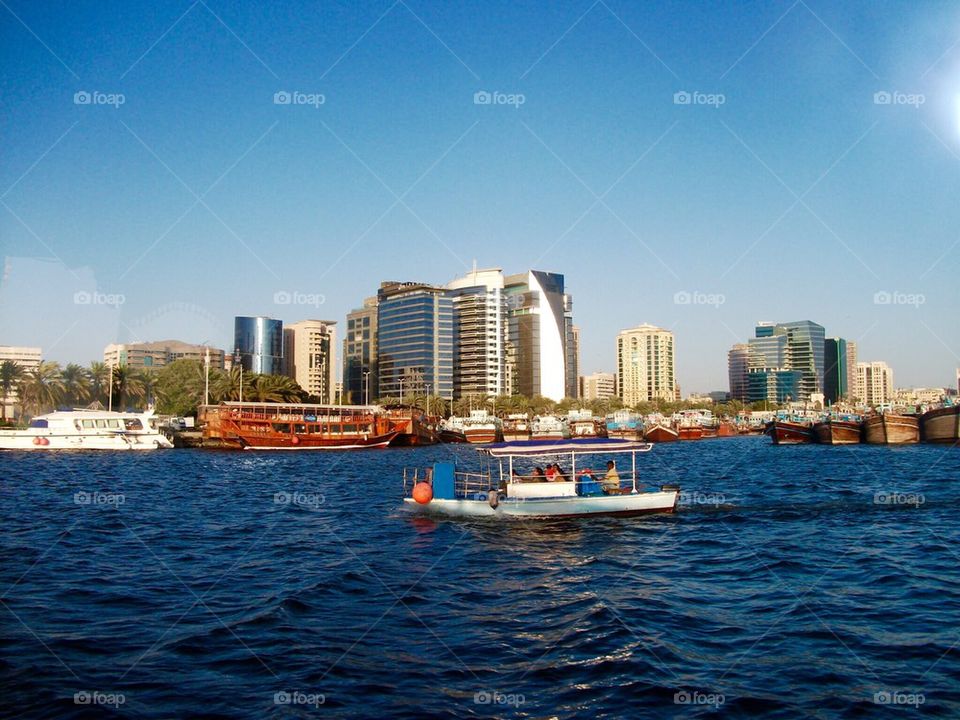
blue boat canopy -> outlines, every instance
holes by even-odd
[[[578,455],[597,454],[607,454],[621,452],[646,452],[652,450],[652,444],[643,442],[612,438],[587,438],[572,440],[568,439],[547,441],[529,440],[513,441],[491,444],[478,449],[481,453],[494,457],[563,455],[573,453]]]

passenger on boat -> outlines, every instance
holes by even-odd
[[[547,481],[555,481],[556,471],[554,464],[548,464],[546,470],[545,475]]]
[[[533,472],[533,477],[534,481],[541,481],[546,478],[544,471],[541,467],[537,466]]]
[[[621,494],[620,478],[613,460],[609,460],[607,463],[607,471],[603,481],[604,492],[607,494]]]
[[[553,466],[555,473],[554,471],[553,481],[558,482],[567,482],[567,479],[560,466],[555,462]]]

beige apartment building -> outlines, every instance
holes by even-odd
[[[672,332],[649,324],[643,324],[637,327],[621,331],[617,338],[617,365],[620,397],[626,405],[631,406],[641,402],[659,399],[670,401],[674,399],[677,388],[675,373],[674,336]]]

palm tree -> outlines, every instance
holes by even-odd
[[[55,362],[41,362],[38,367],[27,373],[25,378],[19,386],[24,407],[31,409],[36,414],[48,409],[55,409],[63,399],[65,389],[59,364]]]
[[[0,388],[3,394],[0,400],[0,407],[2,407],[2,419],[5,424],[7,419],[6,414],[7,402],[11,398],[11,394],[17,391],[26,374],[24,368],[13,360],[5,360],[0,365]]]
[[[135,376],[143,388],[143,394],[142,398],[144,407],[155,405],[158,387],[158,377],[156,371],[146,368],[136,370]]]
[[[252,383],[252,387],[249,400],[259,402],[299,402],[303,394],[303,390],[297,382],[292,378],[285,376],[260,374],[255,376]]]
[[[69,363],[61,374],[64,385],[64,403],[71,407],[79,406],[88,402],[91,396],[91,384],[90,373],[86,368],[74,363]]]
[[[125,408],[130,400],[141,400],[145,394],[144,384],[139,372],[124,364],[113,368],[112,374],[112,384],[111,393],[114,401],[113,405],[121,410]]]
[[[241,398],[240,387],[241,369],[240,365],[234,365],[229,372],[217,373],[216,378],[211,371],[211,398],[212,402],[235,401]],[[253,374],[248,372],[242,374],[243,386],[242,396],[245,400],[251,399]]]
[[[110,385],[111,366],[101,362],[92,362],[89,369],[90,385],[90,399],[102,403],[105,407],[108,403],[108,388]]]

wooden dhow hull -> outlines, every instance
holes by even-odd
[[[700,440],[704,435],[703,428],[699,426],[681,426],[676,429],[680,440]]]
[[[921,425],[921,434],[924,442],[935,443],[960,443],[960,405],[947,407],[931,410],[923,414],[920,419]]]
[[[678,432],[670,428],[660,425],[654,425],[643,433],[644,440],[656,443],[678,441]]]
[[[869,444],[913,444],[919,442],[919,421],[918,417],[890,414],[870,416],[864,422],[864,441]]]
[[[849,421],[829,420],[814,424],[814,432],[817,443],[831,445],[859,444],[861,440],[861,426],[859,422]]]
[[[724,422],[719,425],[717,432],[717,437],[732,437],[738,435],[738,428],[732,423]]]
[[[774,445],[782,445],[803,444],[812,443],[814,437],[813,430],[811,425],[776,420],[771,422],[768,428],[768,432],[772,439]]]

